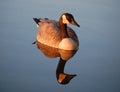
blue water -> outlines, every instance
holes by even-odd
[[[120,40],[119,42],[120,36],[120,0],[57,0],[49,0],[51,1],[45,0],[1,0],[0,3],[0,92],[46,92],[50,91],[53,92],[120,92]],[[54,59],[47,58],[39,51],[35,45],[32,45],[32,42],[35,41],[35,37],[37,28],[32,18],[35,17],[47,17],[58,20],[60,15],[64,12],[68,12],[74,15],[75,19],[82,27],[78,28],[71,26],[76,32],[79,38],[80,42],[80,47],[78,51],[73,58],[68,61],[65,67],[65,72],[78,74],[68,85],[62,85],[58,84],[56,79],[55,72],[59,58],[52,58]]]

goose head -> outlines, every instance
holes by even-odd
[[[60,20],[62,20],[62,23],[65,24],[71,24],[75,26],[80,27],[80,26],[75,20],[72,14],[68,13],[63,13],[61,16]]]

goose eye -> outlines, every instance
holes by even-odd
[[[67,18],[67,19],[70,23],[72,20],[72,18],[68,17]]]

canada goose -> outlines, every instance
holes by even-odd
[[[75,21],[73,16],[72,15],[72,14],[67,13],[63,13],[60,18],[59,21],[53,20],[46,18],[42,18],[36,19],[38,18],[33,18],[37,25],[38,26],[37,37],[36,36],[37,41],[42,43],[43,44],[56,48],[67,50],[74,50],[78,49],[79,45],[78,37],[77,36],[75,32],[71,28],[67,26],[67,24],[71,24],[76,26],[79,27],[81,26]]]

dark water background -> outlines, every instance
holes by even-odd
[[[1,0],[0,3],[0,92],[50,92],[48,91],[55,92],[120,92],[120,1],[118,0]],[[31,44],[35,40],[36,30],[36,26],[32,18],[35,17],[47,17],[58,20],[60,15],[64,12],[68,12],[73,14],[76,20],[82,27],[78,28],[71,26],[76,32],[79,38],[80,42],[80,48],[74,57],[69,60],[66,65],[65,71],[71,73],[75,73],[78,75],[67,85],[61,85],[57,83],[56,79],[55,72],[57,65],[59,59],[57,58],[51,59],[47,58],[38,50],[36,46]]]

